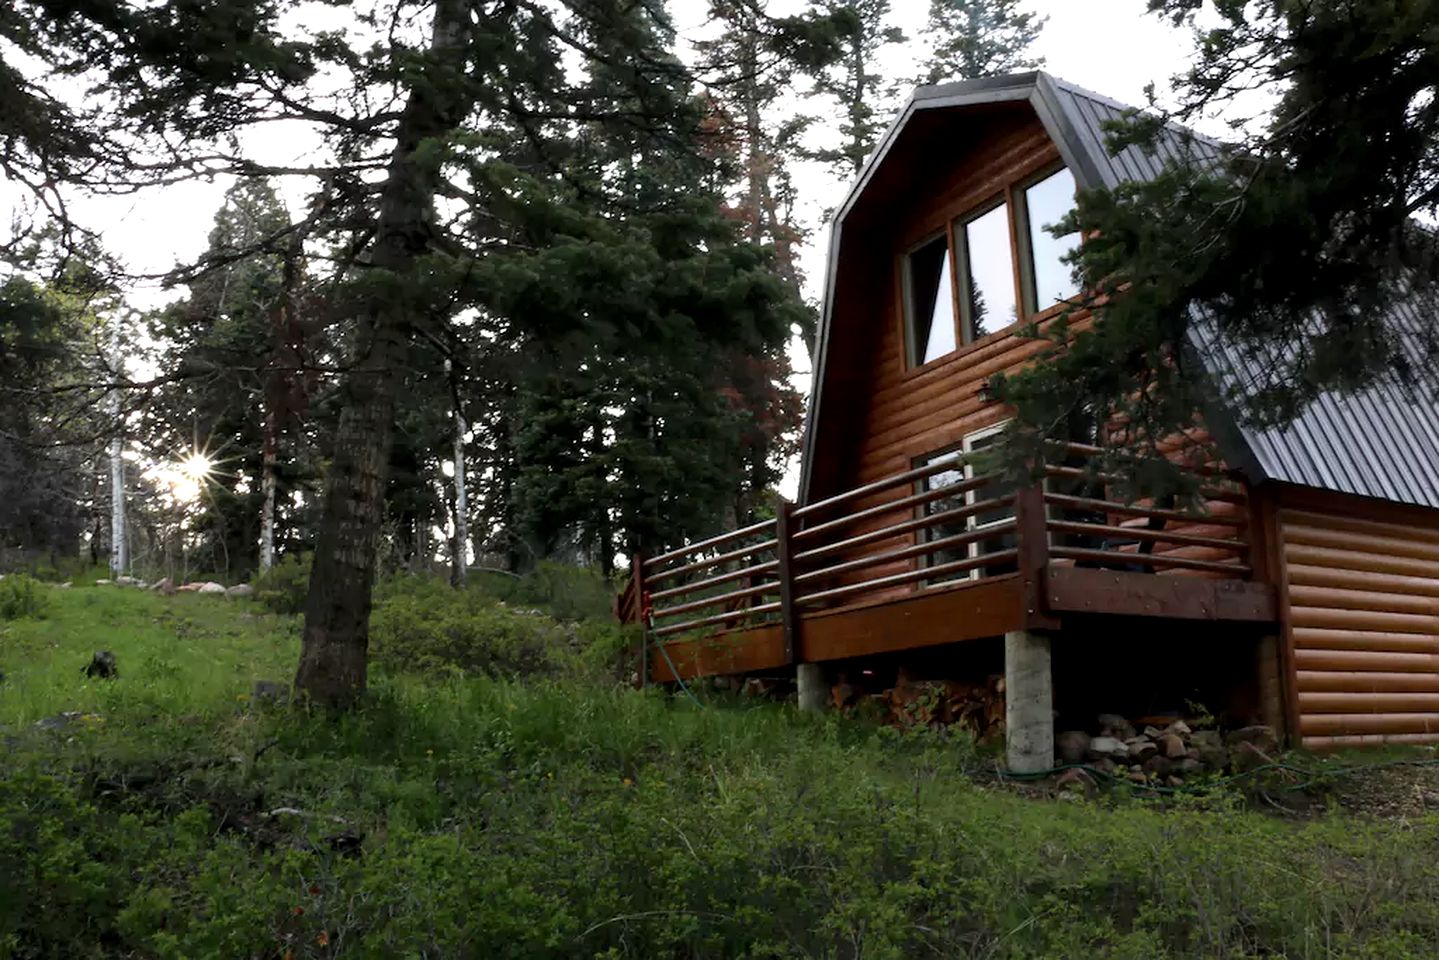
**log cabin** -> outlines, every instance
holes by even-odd
[[[1139,712],[1200,701],[1240,723],[1266,722],[1297,747],[1439,742],[1439,405],[1384,382],[1358,394],[1322,396],[1284,429],[1257,429],[1219,411],[1205,411],[1204,428],[1223,462],[1203,464],[1203,507],[1184,509],[1118,497],[1082,465],[1096,447],[1068,442],[1037,484],[1007,489],[972,462],[1009,418],[985,388],[990,377],[1032,361],[1045,344],[1024,334],[1057,314],[1076,290],[1063,256],[1078,239],[1046,232],[1073,204],[1075,190],[1155,176],[1175,150],[1214,148],[1178,135],[1152,155],[1132,147],[1111,156],[1102,127],[1126,108],[1043,72],[921,87],[896,118],[834,217],[797,502],[779,504],[774,517],[651,557],[636,557],[617,609],[623,619],[644,624],[643,679],[661,683],[707,676],[793,676],[804,707],[823,703],[837,678],[882,678],[900,667],[940,677],[994,671],[1005,677],[1007,757],[1014,770],[1052,767],[1054,727],[1105,709]],[[1239,378],[1251,363],[1198,324],[1192,345],[1215,377]]]

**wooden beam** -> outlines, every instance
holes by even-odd
[[[984,637],[996,637],[1022,627],[1021,588],[1018,576],[1009,575],[923,590],[917,594],[856,608],[820,612],[807,615],[800,650],[801,660],[824,661],[927,647]]]
[[[779,604],[785,663],[794,664],[796,656],[796,639],[800,631],[801,619],[797,614],[794,591],[795,587],[793,520],[794,503],[781,499],[776,512],[776,555],[778,564]]]
[[[1152,574],[1053,566],[1047,571],[1045,597],[1048,609],[1056,614],[1065,612],[1165,617],[1181,619],[1271,622],[1277,618],[1275,592],[1272,585],[1245,581],[1156,576]]]
[[[1050,551],[1047,514],[1042,486],[1033,484],[1015,491],[1015,513],[1017,548],[1017,562],[1023,592],[1022,603],[1025,619],[1025,629],[1029,631],[1041,631],[1058,629],[1060,623],[1050,613],[1046,604],[1045,575],[1050,563]]]
[[[657,648],[651,657],[653,664],[652,679],[656,682],[670,682],[678,678],[688,679],[692,677],[738,674],[778,668],[785,666],[782,626],[774,623],[746,630],[732,632],[701,639],[674,641],[664,644],[663,651]]]

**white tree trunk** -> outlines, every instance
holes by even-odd
[[[129,564],[125,522],[125,497],[123,451],[123,433],[121,419],[121,400],[119,388],[111,390],[110,403],[113,434],[109,450],[111,485],[111,542],[110,567],[113,575],[118,576],[127,573]],[[122,374],[123,362],[119,316],[112,319],[111,338],[111,354],[112,376],[118,381]]]
[[[467,513],[467,499],[465,453],[465,442],[466,424],[462,411],[456,406],[454,414],[454,472],[455,494],[454,541],[453,559],[455,583],[464,584],[467,576],[467,555],[469,540]]]
[[[262,491],[263,497],[260,521],[260,537],[258,566],[260,572],[269,571],[273,565],[274,553],[274,536],[277,480],[276,476],[277,460],[277,429],[274,412],[270,411],[267,416],[263,455],[262,478]]]

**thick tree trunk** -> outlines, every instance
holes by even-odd
[[[359,322],[356,361],[346,383],[346,402],[336,430],[332,463],[327,475],[323,511],[306,607],[302,651],[294,686],[313,702],[332,709],[353,706],[366,690],[369,617],[396,403],[410,324],[409,274],[433,241],[433,201],[442,178],[440,153],[430,146],[451,134],[473,106],[473,95],[464,76],[471,0],[437,0],[428,64],[412,82],[383,186],[366,290],[356,308]]]

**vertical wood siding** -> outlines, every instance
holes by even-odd
[[[1287,638],[1291,644],[1300,739],[1306,747],[1330,747],[1382,742],[1439,743],[1439,510],[1384,516],[1373,502],[1339,495],[1306,498],[1302,507],[1281,505],[1277,522],[1283,561],[1283,586],[1288,598]]]

